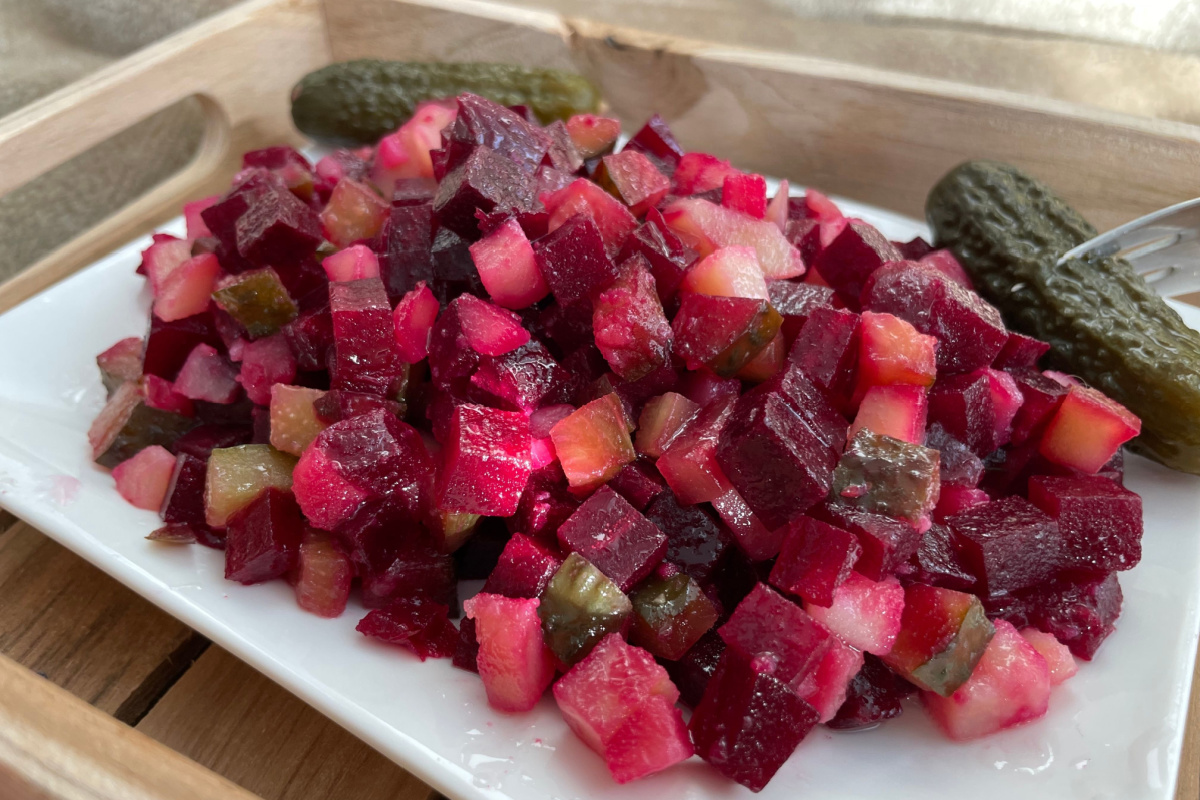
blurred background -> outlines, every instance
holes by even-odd
[[[877,68],[1062,99],[1137,115],[1200,123],[1200,3],[1191,0],[855,0],[507,0],[511,3],[674,35],[846,61]],[[189,162],[201,139],[202,114],[191,99],[167,109],[0,199],[0,280],[12,276]],[[236,0],[0,0],[0,117],[203,18],[236,4]]]

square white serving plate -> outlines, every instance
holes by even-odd
[[[130,244],[0,317],[0,504],[266,674],[424,780],[455,800],[726,798],[751,795],[695,759],[637,783],[618,787],[600,760],[569,732],[549,696],[529,715],[509,715],[489,709],[479,679],[440,660],[421,663],[407,651],[369,641],[353,629],[362,611],[355,603],[340,620],[322,620],[300,611],[283,581],[248,588],[222,580],[222,554],[206,548],[153,544],[143,538],[160,523],[155,514],[130,507],[117,495],[109,472],[92,464],[85,433],[105,398],[94,355],[122,337],[144,334],[149,298],[134,270],[148,238]],[[771,800],[957,797],[1036,800],[1173,800],[1200,620],[1200,480],[1130,455],[1126,483],[1145,498],[1144,558],[1139,566],[1121,576],[1126,601],[1117,631],[1076,677],[1054,691],[1048,716],[1031,724],[975,743],[955,744],[941,737],[918,707],[875,730],[842,734],[818,727],[760,795]],[[877,225],[894,240],[928,234],[922,223],[845,200],[844,209]],[[1200,328],[1200,309],[1177,306],[1190,326]],[[165,230],[183,233],[178,219]]]

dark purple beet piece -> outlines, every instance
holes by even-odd
[[[480,297],[488,297],[469,251],[470,243],[452,231],[446,228],[439,228],[434,238],[432,252],[434,275],[430,287],[438,301],[443,305],[464,292]]]
[[[854,386],[860,338],[859,315],[843,309],[819,307],[813,309],[794,340],[789,355],[789,361],[803,372],[842,411],[848,410]]]
[[[392,200],[392,206],[415,205],[431,203],[436,194],[437,182],[429,178],[403,178],[396,181]]]
[[[187,357],[198,344],[206,344],[219,349],[224,346],[214,324],[212,314],[208,311],[167,323],[151,315],[143,359],[143,372],[147,375],[155,375],[168,380],[174,380]]]
[[[974,452],[981,457],[988,455],[1008,441],[1001,437],[997,422],[1000,412],[992,390],[992,380],[985,369],[971,373],[950,376],[939,379],[930,391],[928,399],[928,417],[930,424],[939,424],[950,434],[964,443]]]
[[[298,564],[300,543],[303,535],[303,521],[299,507],[291,493],[270,486],[243,508],[230,517],[226,525],[225,578],[245,584],[256,583],[283,576]]]
[[[166,524],[180,523],[205,526],[205,502],[204,497],[207,467],[206,458],[202,459],[185,453],[179,453],[160,515]]]
[[[1116,629],[1114,624],[1120,613],[1123,597],[1116,573],[1103,574],[1086,573],[1073,576],[1066,576],[1029,590],[984,601],[989,616],[1003,618],[1019,627],[1031,625],[1053,635],[1062,643],[1067,645],[1076,657],[1091,661],[1102,642]]]
[[[554,538],[560,525],[568,519],[579,506],[579,501],[570,491],[561,469],[556,462],[532,474],[521,497],[516,514],[505,521],[511,531],[524,533],[532,537],[549,540]]]
[[[362,603],[368,608],[384,607],[394,600],[419,596],[457,607],[457,587],[452,556],[441,553],[429,542],[418,540],[405,542],[403,546],[378,546],[371,550],[359,550],[352,553],[362,580]]]
[[[443,134],[443,146],[448,152],[448,167],[453,170],[476,149],[485,148],[503,157],[524,172],[532,174],[537,171],[553,142],[552,138],[537,126],[518,113],[472,93],[463,93],[457,97],[458,111],[454,122]]]
[[[338,476],[402,513],[407,519],[419,519],[424,511],[429,477],[433,468],[421,436],[414,428],[399,420],[388,411],[379,409],[339,422],[325,429],[310,446],[318,449],[332,465]]]
[[[501,519],[494,517],[484,517],[478,520],[465,542],[454,551],[455,571],[459,580],[486,580],[496,567],[504,550],[512,536]]]
[[[539,597],[561,565],[563,560],[551,548],[517,532],[507,542],[495,568],[488,577],[482,591],[514,598],[532,598]]]
[[[731,546],[729,536],[703,505],[681,506],[673,494],[668,490],[658,495],[646,509],[646,515],[667,537],[668,542],[665,560],[702,583],[712,578],[722,563]]]
[[[916,692],[916,688],[890,670],[878,657],[865,653],[863,667],[850,683],[845,700],[833,719],[827,723],[829,727],[838,730],[852,730],[873,726],[883,721],[901,716],[903,709],[901,700]]]
[[[806,516],[790,523],[781,551],[770,574],[770,584],[780,590],[799,597],[815,605],[828,608],[832,605],[834,590],[847,579],[862,551],[861,545],[852,533]]]
[[[676,355],[685,360],[690,370],[706,367],[722,377],[732,377],[756,356],[775,338],[783,319],[766,300],[736,297],[715,297],[689,293],[684,296],[672,323]]]
[[[550,144],[542,163],[566,173],[576,173],[583,165],[583,159],[574,143],[566,126],[562,120],[555,120],[543,129],[544,134],[550,139]]]
[[[902,567],[916,552],[922,535],[911,525],[903,521],[836,504],[826,503],[814,508],[810,514],[820,520],[848,531],[856,536],[863,549],[862,554],[855,565],[855,570],[874,581],[882,580]]]
[[[971,572],[979,578],[981,590],[988,594],[1010,592],[1034,586],[1053,577],[1059,566],[1062,549],[1062,538],[1055,520],[1024,499],[1016,496],[1011,496],[969,509],[947,518],[944,523],[953,532],[954,540]]]
[[[1024,400],[1013,421],[1012,442],[1018,445],[1031,440],[1040,440],[1040,435],[1068,393],[1069,387],[1032,369],[1012,369],[1011,373]]]
[[[567,383],[570,377],[566,370],[556,362],[547,349],[534,338],[525,344],[500,356],[481,356],[478,360],[478,367],[470,379],[472,386],[484,394],[487,404],[508,410],[529,412],[544,404],[545,400]]]
[[[478,672],[477,661],[479,646],[476,636],[475,623],[473,619],[464,617],[459,623],[459,637],[452,658],[452,665],[457,668],[472,672]]]
[[[176,439],[169,449],[178,454],[186,454],[205,462],[213,449],[230,447],[249,443],[253,432],[249,425],[204,424],[195,428]]]
[[[694,708],[699,704],[711,677],[715,673],[726,645],[714,629],[705,633],[678,661],[661,660],[672,681],[680,691],[680,699],[685,705]]]
[[[649,575],[663,558],[667,549],[667,536],[620,495],[605,485],[586,500],[558,530],[558,540],[565,551],[579,553],[613,581],[624,592]]]
[[[783,317],[781,329],[789,346],[794,342],[806,320],[818,308],[835,308],[835,293],[830,287],[787,280],[776,280],[767,285],[771,304]]]
[[[856,307],[867,279],[883,264],[902,259],[899,251],[874,227],[860,220],[851,220],[837,237],[819,253],[812,266],[825,281]]]
[[[322,240],[322,225],[315,211],[286,189],[277,187],[269,191],[253,195],[246,210],[236,221],[235,234],[238,253],[249,262],[258,266],[272,266],[281,270],[294,266],[313,254]]]
[[[325,424],[331,424],[377,410],[382,410],[398,417],[403,416],[404,406],[399,402],[381,397],[377,395],[343,390],[332,390],[323,394],[313,402],[314,413]]]
[[[817,723],[820,714],[774,673],[768,660],[748,658],[726,649],[716,671],[710,680],[689,724],[697,754],[725,776],[757,792],[764,787]]]
[[[454,655],[459,641],[458,632],[448,618],[448,606],[421,598],[399,598],[386,606],[372,610],[358,623],[355,629],[369,637],[410,649],[423,661],[428,658],[448,658]]]
[[[1105,572],[1130,569],[1140,561],[1143,529],[1142,497],[1101,476],[1034,476],[1028,481],[1029,500],[1057,521],[1063,547],[1060,557],[1062,568],[1101,571]]]
[[[912,560],[913,570],[908,578],[915,582],[958,591],[968,591],[975,585],[976,578],[968,569],[954,544],[953,535],[946,526],[934,523],[922,536],[916,553]]]
[[[634,255],[641,255],[647,260],[660,299],[665,305],[673,299],[687,269],[696,259],[696,253],[689,248],[663,223],[657,224],[651,220],[656,217],[661,221],[661,213],[652,208],[647,215],[647,221],[639,226],[627,239],[616,261],[621,264]]]
[[[536,202],[536,179],[504,156],[486,147],[475,147],[464,159],[447,174],[440,184],[433,205],[434,213],[439,223],[470,242],[480,237],[476,209],[486,212],[501,209],[531,210]]]
[[[667,124],[658,114],[654,114],[634,135],[626,145],[625,149],[635,150],[647,156],[661,172],[670,177],[674,174],[675,169],[683,155],[683,151]]]
[[[591,299],[615,280],[619,273],[617,266],[609,257],[598,226],[589,214],[581,213],[571,217],[553,232],[533,243],[537,263],[556,300],[563,306],[568,306],[578,301]]]
[[[947,432],[939,423],[935,423],[927,430],[925,446],[940,452],[940,480],[943,485],[952,485],[964,487],[974,487],[978,485],[984,470],[984,463],[967,446]]]
[[[257,198],[278,189],[286,191],[281,179],[264,168],[252,168],[244,172],[240,180],[217,202],[201,212],[201,218],[210,231],[221,243],[218,253],[226,270],[237,272],[248,266],[237,252],[237,223]],[[238,263],[226,263],[231,260]]]
[[[380,236],[379,253],[380,274],[390,301],[395,303],[420,282],[432,283],[434,278],[434,267],[432,253],[434,224],[432,203],[419,203],[393,204],[389,217]]]
[[[661,493],[666,491],[665,483],[652,462],[642,459],[626,465],[608,484],[613,489],[621,495],[640,512],[645,512],[650,503]]]
[[[911,323],[918,331],[938,338],[937,367],[939,375],[963,373],[989,366],[1008,341],[1008,334],[997,309],[931,265],[918,262],[900,261],[883,266],[869,278],[861,298],[863,308],[880,313],[890,313]]]
[[[298,368],[303,371],[327,370],[330,350],[334,343],[333,324],[329,306],[326,304],[321,306],[301,312],[293,321],[284,326],[283,332],[296,359]]]
[[[848,423],[808,376],[795,366],[790,365],[769,380],[761,384],[752,391],[757,394],[777,394],[789,402],[792,410],[796,412],[822,442],[836,453],[840,453],[847,444]]]
[[[595,344],[602,353],[613,372],[624,381],[637,381],[666,366],[670,358],[673,335],[671,326],[665,315],[646,261],[642,256],[635,256],[621,265],[619,277],[609,286],[598,293],[593,305],[593,332]]]
[[[332,384],[336,388],[385,396],[393,389],[401,375],[401,361],[394,335],[391,308],[382,281],[376,277],[361,280],[330,283],[330,301],[335,343],[335,358],[331,368]]]
[[[765,584],[759,583],[738,605],[728,621],[717,630],[729,649],[751,658],[758,656],[774,664],[773,675],[798,691],[805,689],[804,684],[812,680],[816,669],[834,641],[833,635],[813,619],[798,605],[788,600]]]
[[[437,504],[440,509],[504,517],[514,515],[531,473],[531,442],[528,419],[524,414],[493,409],[473,404],[456,406],[450,419],[443,454],[443,466],[439,473],[436,492]]]
[[[892,242],[904,259],[915,261],[921,259],[935,249],[922,237],[917,237],[907,242]]]
[[[1003,369],[1012,371],[1026,369],[1036,370],[1039,359],[1050,349],[1050,344],[1017,332],[1010,332],[1004,345],[994,360],[992,366],[997,369]]]
[[[753,392],[739,399],[720,434],[716,450],[716,460],[724,474],[750,508],[770,530],[774,530],[786,524],[826,497],[830,490],[837,458],[831,449],[796,412],[790,402],[782,394]]]
[[[281,169],[290,166],[295,166],[311,172],[312,166],[306,158],[294,148],[286,145],[282,146],[274,146],[248,151],[242,155],[242,163],[243,169],[251,167],[260,167],[270,170]]]
[[[703,408],[712,404],[735,400],[741,395],[741,381],[734,377],[725,378],[717,375],[710,370],[703,369],[686,372],[681,378],[677,391]]]

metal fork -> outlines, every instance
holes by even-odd
[[[1105,257],[1115,256],[1127,260],[1159,295],[1166,297],[1200,291],[1200,197],[1162,209],[1101,234],[1065,253],[1058,262],[1090,255]]]

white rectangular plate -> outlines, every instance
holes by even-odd
[[[119,497],[108,472],[91,464],[85,433],[106,397],[93,357],[121,337],[143,334],[149,299],[135,270],[148,239],[131,244],[0,317],[0,504],[280,683],[448,796],[459,799],[610,798],[627,800],[751,796],[696,759],[629,786],[613,784],[602,762],[569,732],[548,696],[531,714],[507,715],[488,708],[478,677],[452,668],[446,659],[421,663],[407,651],[369,641],[353,629],[362,611],[354,604],[340,620],[323,620],[301,612],[285,582],[246,588],[223,580],[221,554],[206,548],[152,544],[143,537],[159,524],[155,514],[132,508]],[[1170,800],[1177,779],[1200,616],[1200,480],[1130,456],[1126,483],[1145,499],[1144,559],[1121,577],[1126,602],[1117,631],[1076,677],[1054,691],[1048,716],[1029,725],[972,744],[954,744],[941,737],[918,707],[873,731],[842,734],[818,727],[760,796],[769,800],[961,797],[988,799]],[[928,233],[923,224],[846,201],[844,210],[873,222],[895,240]],[[1179,307],[1191,326],[1200,328],[1200,310]],[[179,220],[167,230],[183,233]]]

